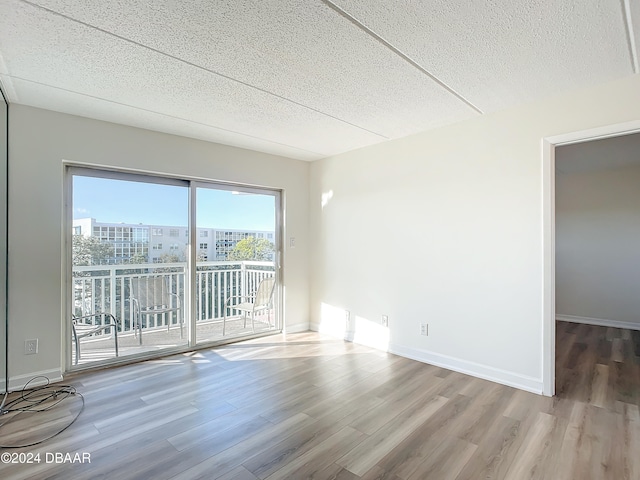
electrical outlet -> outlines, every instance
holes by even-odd
[[[345,319],[346,329],[349,330],[350,328],[350,312],[346,310],[345,311]]]
[[[388,315],[382,315],[382,324],[384,327],[388,327],[389,325],[389,319]]]
[[[295,248],[296,244],[296,240],[295,237],[291,236],[289,240],[289,244],[290,248]]]
[[[38,339],[29,339],[25,341],[24,350],[24,354],[26,355],[37,354],[38,352]]]
[[[420,335],[427,336],[428,336],[428,324],[425,323],[421,323],[420,326]]]

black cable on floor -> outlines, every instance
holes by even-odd
[[[58,435],[70,427],[78,418],[83,411],[85,406],[85,401],[83,396],[71,385],[50,385],[49,378],[42,376],[38,376],[31,379],[22,389],[19,397],[7,403],[0,412],[0,416],[18,411],[16,415],[11,418],[12,422],[20,413],[29,412],[36,413],[48,411],[52,409],[68,398],[73,396],[82,398],[82,406],[74,418],[68,424],[58,431],[47,437],[32,443],[21,445],[6,445],[0,444],[0,448],[21,448],[28,447],[40,444]],[[45,385],[29,389],[28,386],[32,381],[43,378],[47,381]],[[0,424],[0,429],[7,423]]]

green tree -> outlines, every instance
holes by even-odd
[[[73,235],[72,243],[73,265],[77,266],[98,265],[108,263],[108,260],[113,257],[114,253],[113,247],[107,243],[103,243],[96,237],[86,237],[82,235]]]
[[[249,260],[260,261],[266,261],[271,260],[274,249],[274,244],[265,239],[257,238],[251,236],[239,241],[228,255],[228,260],[237,261]]]
[[[148,258],[146,254],[141,253],[137,253],[135,254],[129,258],[128,263],[131,264],[143,264],[148,263]]]
[[[184,262],[184,258],[181,258],[181,256],[177,254],[173,253],[165,253],[160,256],[160,263],[177,263]]]

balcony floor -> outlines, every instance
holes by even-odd
[[[140,345],[138,338],[129,332],[118,334],[119,358],[157,351],[169,348],[187,345],[187,327],[183,329],[183,339],[180,335],[180,328],[175,326],[170,329],[162,328],[143,330],[142,337],[142,345]],[[220,341],[226,339],[239,338],[253,333],[251,327],[251,320],[247,318],[247,326],[244,328],[244,320],[240,317],[232,317],[227,320],[225,336],[222,336],[222,320],[201,321],[196,324],[198,342]],[[110,335],[103,339],[80,339],[80,360],[77,365],[85,365],[102,361],[115,359],[114,337]],[[264,333],[270,330],[274,331],[273,322],[269,326],[267,315],[255,317],[255,333]],[[75,343],[72,343],[72,364],[75,365]]]

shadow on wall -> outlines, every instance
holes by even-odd
[[[388,351],[390,343],[390,332],[389,328],[365,318],[357,315],[353,315],[347,310],[322,302],[321,307],[320,322],[317,329],[321,333],[344,339],[359,344],[367,346],[384,351]]]

